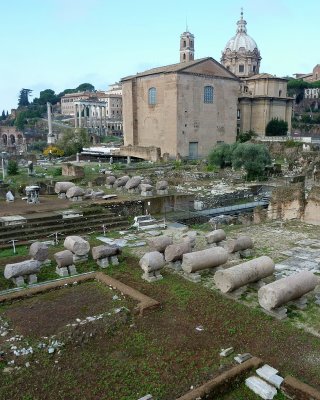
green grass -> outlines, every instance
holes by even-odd
[[[27,246],[17,246],[16,249],[16,253],[13,252],[13,248],[0,250],[0,259],[3,258],[8,258],[18,256],[24,256],[28,255],[29,249],[29,247]]]

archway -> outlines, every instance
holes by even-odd
[[[15,144],[16,140],[14,135],[12,133],[10,136],[10,142],[11,144]]]
[[[8,138],[6,134],[3,134],[2,137],[3,145],[6,146],[7,146],[8,140]]]

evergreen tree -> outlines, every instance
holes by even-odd
[[[6,115],[4,110],[2,111],[1,120],[5,120],[6,119]]]
[[[29,95],[31,94],[32,90],[30,89],[26,89],[22,88],[20,92],[18,102],[18,108],[21,107],[28,106],[30,104],[29,101]]]

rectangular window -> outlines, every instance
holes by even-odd
[[[237,119],[239,120],[241,116],[241,113],[239,108],[237,111]]]
[[[239,67],[239,73],[243,73],[244,71],[244,65],[240,64]]]

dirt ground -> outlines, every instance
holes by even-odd
[[[104,285],[96,282],[89,282],[38,295],[29,299],[13,303],[3,312],[2,317],[10,321],[16,334],[35,338],[57,334],[57,332],[67,324],[77,319],[82,319],[88,316],[102,313],[116,306],[117,302],[111,298],[116,294]]]
[[[127,259],[126,266],[107,270],[116,278],[161,302],[161,309],[153,311],[142,317],[132,316],[131,322],[100,335],[94,336],[85,344],[76,347],[69,343],[62,349],[60,354],[49,355],[35,352],[30,359],[30,367],[0,374],[0,399],[6,399],[9,392],[11,400],[77,399],[98,400],[136,400],[146,394],[151,392],[156,400],[171,400],[188,391],[191,386],[196,386],[224,370],[226,364],[231,364],[236,353],[248,352],[259,357],[280,371],[281,375],[291,374],[319,388],[319,379],[320,339],[295,328],[288,323],[275,320],[265,315],[259,309],[251,309],[204,287],[189,282],[178,276],[165,271],[163,280],[153,284],[141,280],[141,271],[135,258]],[[41,317],[48,328],[60,326],[60,318],[64,323],[76,315],[84,315],[89,311],[80,307],[78,311],[71,305],[64,314],[59,305],[59,313],[54,324],[48,323],[53,310],[49,300],[45,302],[46,306],[40,305],[35,297],[35,306],[39,312],[46,313],[51,311],[46,318]],[[23,325],[23,311],[32,316],[33,310],[28,310],[29,300],[18,302],[14,316],[18,324]],[[219,357],[220,349],[234,346],[235,353],[225,360]],[[89,295],[86,307],[96,307],[92,303],[98,301],[100,295]],[[56,299],[58,306],[63,300],[63,296]]]
[[[24,215],[28,214],[44,212],[48,212],[70,208],[73,203],[68,200],[59,199],[55,196],[41,196],[39,204],[27,204],[25,200],[17,199],[12,203],[8,203],[4,201],[0,201],[0,217],[4,216],[17,215]]]

